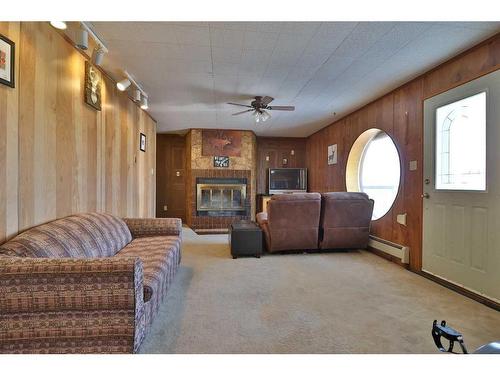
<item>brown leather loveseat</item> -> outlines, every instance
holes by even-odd
[[[291,250],[300,250],[366,248],[368,244],[371,219],[373,210],[373,202],[365,193],[333,192],[331,193],[305,193],[273,195],[269,201],[267,208],[267,213],[262,212],[257,215],[257,221],[264,233],[266,247],[269,252],[275,252]]]

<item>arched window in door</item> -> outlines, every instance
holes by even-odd
[[[466,190],[485,191],[486,185],[486,91],[481,93],[471,96],[438,108],[436,112],[436,189],[449,190]]]

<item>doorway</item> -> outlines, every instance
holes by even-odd
[[[500,301],[500,71],[496,71],[463,85],[428,99],[424,103],[424,158],[423,213],[423,262],[422,271],[452,283],[496,302]]]

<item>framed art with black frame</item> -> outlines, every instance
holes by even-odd
[[[144,133],[140,133],[140,151],[145,152],[146,152],[146,135]]]
[[[13,88],[15,87],[15,43],[6,37],[0,34],[0,83]]]

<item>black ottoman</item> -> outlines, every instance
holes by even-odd
[[[239,256],[253,256],[260,258],[262,251],[262,232],[259,226],[255,222],[249,221],[241,221],[231,224],[229,230],[229,243],[231,250],[231,254],[234,260]]]

